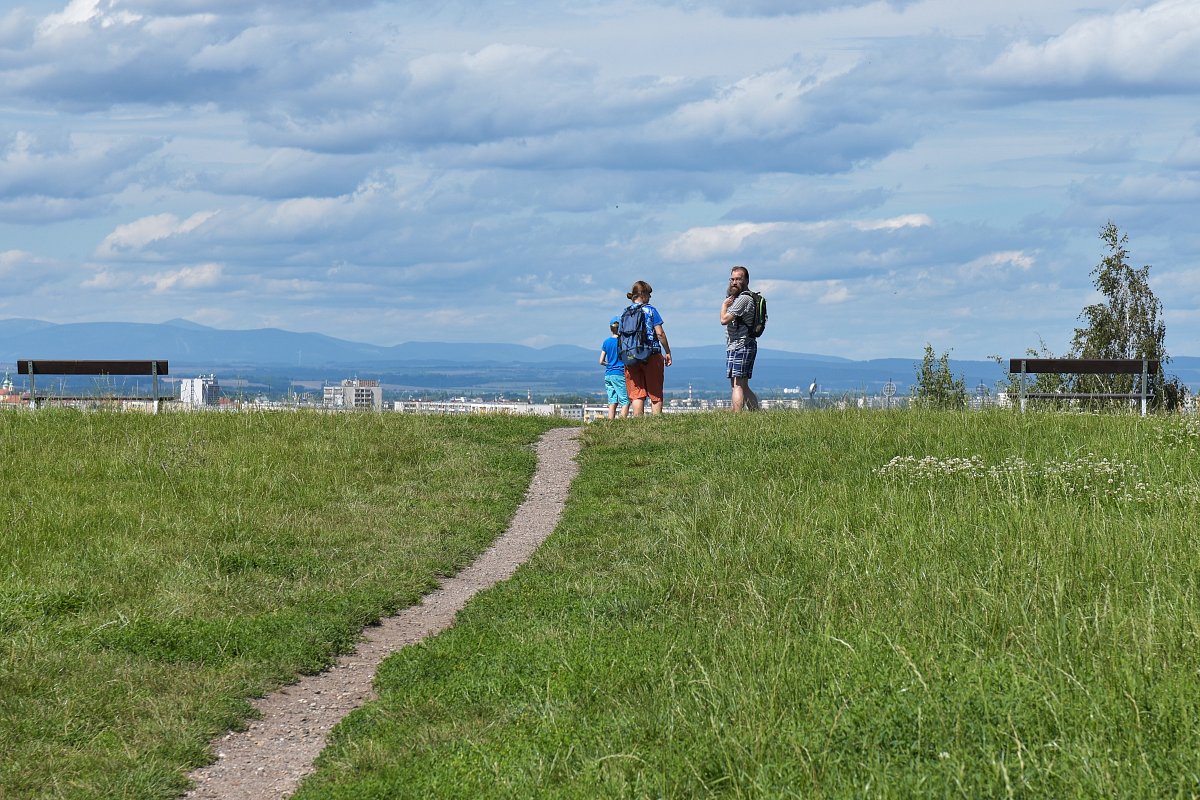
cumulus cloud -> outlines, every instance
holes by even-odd
[[[119,272],[107,269],[97,269],[91,277],[86,279],[80,283],[80,288],[87,290],[99,290],[103,291],[123,289],[131,284],[129,277]]]
[[[1200,90],[1200,4],[1192,0],[1163,0],[1143,8],[1132,8],[1111,15],[1095,17],[1072,25],[1062,34],[1041,42],[1022,41],[1012,44],[982,72],[983,79],[994,85],[1005,87],[1038,87],[1076,90],[1088,94],[1117,94],[1152,91],[1174,92]]]
[[[155,0],[73,0],[63,11],[32,20],[28,14],[9,18],[9,37],[23,45],[0,55],[0,97],[14,103],[48,105],[92,111],[127,104],[180,105],[208,103],[244,110],[261,110],[264,97],[299,86],[309,86],[367,54],[369,37],[357,40],[329,29],[326,18],[315,22],[312,16],[354,11],[370,3],[269,3],[159,2]]]
[[[314,153],[290,148],[271,150],[254,149],[251,154],[259,157],[251,163],[205,167],[178,178],[175,183],[182,188],[202,190],[224,195],[246,195],[269,199],[288,199],[306,197],[334,197],[352,193],[379,166],[377,160],[361,156],[342,156]]]
[[[962,266],[959,270],[959,275],[967,279],[990,278],[994,279],[1007,272],[1015,270],[1021,272],[1027,272],[1033,267],[1035,260],[1033,256],[1022,251],[1014,250],[986,254],[970,261]]]
[[[160,293],[178,289],[212,289],[218,287],[221,283],[224,271],[222,265],[213,263],[184,267],[179,269],[166,271],[143,277],[141,282],[152,287],[153,291]]]
[[[128,257],[134,256],[153,243],[190,233],[214,217],[217,212],[207,211],[196,213],[183,220],[173,214],[167,213],[144,217],[133,222],[119,226],[103,239],[96,252],[97,257],[104,258]]]
[[[658,0],[661,4],[682,6],[689,9],[702,8],[711,8],[732,17],[771,17],[811,15],[839,9],[860,7],[874,4],[882,0],[805,0],[801,3],[796,0]],[[903,8],[918,2],[918,0],[884,0],[890,7]]]
[[[292,15],[326,14],[359,10],[376,4],[379,0],[257,0],[253,3],[247,3],[243,0],[121,0],[121,6],[135,13],[169,16],[189,15],[202,13],[261,16],[265,13]]]
[[[10,250],[6,251],[0,251],[0,275],[7,276],[14,274],[17,268],[31,260],[32,258],[31,254],[18,250]]]
[[[17,198],[31,198],[81,200],[119,191],[125,186],[133,170],[143,164],[148,157],[161,149],[162,142],[148,137],[132,138],[85,137],[25,131],[16,131],[0,142],[0,199]]]
[[[741,253],[753,238],[773,236],[775,240],[790,238],[820,238],[832,233],[850,231],[863,232],[887,232],[910,228],[928,227],[933,224],[932,218],[923,214],[909,214],[888,218],[861,220],[839,220],[808,223],[786,222],[764,223],[745,223],[691,228],[667,242],[660,250],[661,257],[673,261],[701,261]]]
[[[55,198],[33,195],[0,200],[0,222],[18,225],[26,225],[39,227],[84,218],[99,216],[112,210],[112,202],[107,198]]]
[[[497,167],[524,169],[598,168],[624,170],[727,170],[821,174],[844,172],[910,145],[919,134],[919,118],[897,113],[895,95],[888,94],[877,103],[864,102],[857,77],[852,80],[818,66],[800,62],[728,82],[706,86],[694,82],[680,88],[679,94],[656,97],[651,114],[610,114],[613,123],[574,127],[502,137],[476,143],[442,143],[431,155],[443,164],[478,168]]]
[[[734,224],[691,229],[676,237],[662,248],[661,255],[668,260],[677,261],[699,261],[732,254],[738,252],[748,237],[776,230],[781,226],[777,223],[740,223]]]
[[[545,137],[572,130],[625,130],[699,96],[705,87],[701,82],[668,78],[611,80],[602,78],[596,65],[558,49],[494,43],[476,51],[435,53],[409,60],[394,52],[334,73],[309,88],[281,98],[281,102],[255,117],[255,134],[262,142],[330,152],[364,152],[394,147],[439,148],[467,147],[497,141],[527,142],[532,137]]]
[[[23,293],[43,291],[60,283],[69,272],[69,268],[62,263],[24,250],[12,249],[0,252],[0,277],[4,282],[4,298],[0,303],[0,307],[7,306],[15,312],[27,317],[27,312],[22,312],[18,302]]]

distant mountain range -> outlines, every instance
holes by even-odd
[[[596,393],[602,383],[597,350],[568,345],[539,348],[500,343],[409,342],[388,347],[349,341],[314,333],[299,333],[273,328],[250,330],[222,330],[179,319],[157,324],[112,322],[56,324],[39,320],[12,318],[0,320],[0,368],[15,366],[18,359],[167,359],[172,377],[214,373],[225,382],[234,378],[275,391],[294,383],[316,383],[354,376],[379,379],[389,390],[401,393],[425,390],[475,392]],[[859,361],[833,356],[761,348],[754,384],[765,390],[808,386],[815,381],[822,392],[879,392],[888,381],[895,383],[898,394],[907,394],[920,358],[893,358]],[[674,348],[675,363],[666,373],[669,393],[726,391],[723,345],[708,346]],[[992,361],[950,360],[951,370],[973,390],[980,382],[992,389],[1006,372]],[[1175,357],[1168,370],[1193,387],[1200,386],[1200,357]]]

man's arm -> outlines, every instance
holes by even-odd
[[[599,365],[603,366],[607,366],[606,354],[603,348],[600,353]]]
[[[720,323],[723,325],[727,325],[736,318],[730,312],[730,308],[736,298],[728,295],[723,301],[720,312]]]

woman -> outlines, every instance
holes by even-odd
[[[652,353],[646,362],[634,365],[626,363],[625,370],[627,389],[634,416],[642,416],[644,412],[644,399],[649,396],[652,414],[661,414],[663,409],[664,369],[672,364],[671,350],[663,328],[663,320],[657,309],[649,303],[653,288],[644,281],[636,281],[627,296],[631,303],[628,308],[640,307],[645,317],[647,337]]]

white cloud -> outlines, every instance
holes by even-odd
[[[893,231],[908,228],[919,228],[928,227],[933,224],[933,220],[927,214],[906,214],[891,218],[871,220],[859,220],[851,221],[850,224],[854,229],[862,231]]]
[[[150,285],[154,291],[160,293],[178,289],[210,289],[219,285],[224,277],[223,267],[219,264],[209,263],[159,273],[141,278],[141,283]]]
[[[45,198],[83,199],[113,193],[123,188],[132,171],[142,166],[147,158],[161,149],[161,142],[147,137],[135,138],[86,137],[58,132],[53,134],[18,129],[7,137],[7,142],[0,144],[0,198],[34,197]]]
[[[1041,43],[1024,41],[1013,44],[982,72],[986,80],[1002,85],[1088,88],[1092,92],[1124,91],[1132,87],[1169,91],[1200,88],[1200,4],[1194,0],[1162,0],[1145,8],[1134,8],[1076,23],[1062,34]]]
[[[72,0],[67,7],[61,12],[49,15],[45,19],[39,29],[43,34],[52,32],[62,27],[80,25],[87,23],[101,14],[99,0]]]
[[[1033,256],[1022,251],[1016,250],[991,253],[978,257],[963,265],[959,270],[959,275],[965,279],[994,278],[1011,271],[1027,272],[1034,266],[1035,260]]]
[[[98,257],[113,257],[134,255],[152,243],[194,231],[218,213],[214,211],[196,212],[186,219],[181,219],[173,214],[167,213],[144,217],[131,223],[120,225],[101,242],[96,251]]]
[[[851,296],[848,288],[844,285],[837,285],[828,289],[820,298],[819,303],[826,305],[830,305],[842,303],[848,301]]]
[[[709,258],[733,254],[741,249],[746,239],[752,236],[776,230],[780,227],[778,223],[740,223],[736,224],[697,228],[693,228],[676,237],[662,248],[661,253],[664,258],[674,261],[701,261]]]
[[[98,269],[92,277],[81,282],[80,287],[87,290],[113,290],[128,286],[130,282],[127,277],[121,273],[105,269]]]
[[[799,71],[791,68],[771,71],[742,79],[713,97],[686,105],[662,121],[660,126],[684,135],[713,137],[718,140],[772,139],[802,130],[808,125],[810,109],[804,105],[804,98],[824,79],[814,70]]]
[[[787,237],[801,237],[814,238],[848,230],[864,232],[887,232],[910,228],[928,227],[933,224],[931,218],[924,214],[908,214],[885,219],[806,222],[741,223],[692,228],[673,238],[660,249],[661,257],[673,261],[699,261],[740,253],[752,237],[781,234]]]
[[[882,0],[806,0],[802,3],[795,0],[657,0],[664,5],[682,5],[688,7],[710,7],[734,17],[762,16],[767,17],[815,15],[833,10],[873,5]],[[919,0],[884,0],[889,5],[901,8],[919,2]]]
[[[0,277],[4,282],[4,295],[5,305],[17,311],[22,316],[28,316],[27,312],[21,311],[20,300],[24,293],[45,291],[57,285],[69,272],[71,268],[64,264],[28,251],[17,249],[12,249],[0,252]]]
[[[18,267],[31,260],[31,254],[20,250],[9,250],[7,251],[0,251],[0,275],[7,276],[15,273]]]

